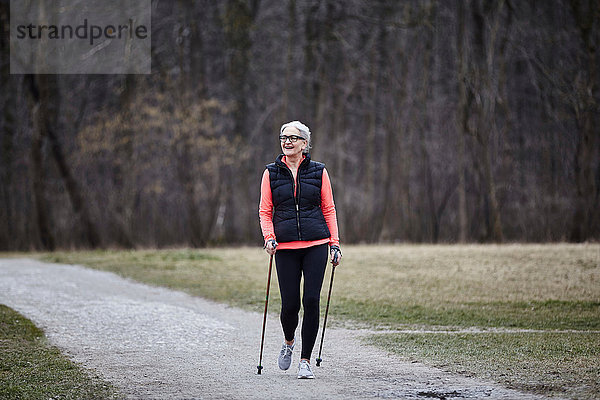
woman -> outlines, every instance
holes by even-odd
[[[267,165],[262,178],[259,214],[266,252],[275,258],[282,303],[280,318],[285,339],[277,362],[282,370],[287,370],[291,364],[300,307],[300,280],[304,277],[302,304],[305,309],[301,331],[302,346],[298,370],[298,378],[315,378],[310,366],[311,354],[318,334],[320,293],[327,262],[329,245],[333,265],[337,267],[341,258],[337,221],[330,179],[323,164],[311,160],[309,154],[311,134],[309,128],[299,121],[293,121],[282,125],[279,136],[282,152],[274,163]]]

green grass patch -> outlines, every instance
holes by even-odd
[[[542,329],[555,330],[559,329],[582,330],[595,330],[600,329],[600,303],[587,301],[564,301],[490,302],[423,304],[419,304],[358,301],[353,299],[343,298],[336,301],[335,316],[365,321],[380,327],[400,328],[404,325],[442,326],[449,327],[501,327],[531,329]]]
[[[0,304],[0,399],[115,399],[120,397],[115,388],[90,373],[69,360],[56,348],[48,345],[43,332],[30,321],[10,308]]]
[[[418,361],[454,372],[493,380],[506,386],[530,392],[576,399],[597,399],[600,395],[600,333],[515,332],[517,333],[419,333],[381,334],[370,337],[368,341],[396,353],[408,360]]]

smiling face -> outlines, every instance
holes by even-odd
[[[283,154],[288,157],[296,157],[300,156],[307,145],[307,141],[299,136],[300,132],[297,128],[293,127],[286,127],[280,136],[293,137],[295,136],[299,138],[295,143],[290,140],[286,140],[285,142],[281,142],[281,146]]]

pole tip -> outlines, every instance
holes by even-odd
[[[317,358],[316,361],[316,366],[319,367],[321,363],[322,359],[321,358]]]
[[[258,366],[257,367],[257,374],[261,375],[259,374],[261,374],[261,370],[264,368],[260,365]]]

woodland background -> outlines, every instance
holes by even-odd
[[[314,140],[312,158],[326,163],[332,179],[342,242],[421,242],[584,241],[600,239],[600,3],[596,0],[405,0],[303,0],[152,1],[152,75],[11,75],[9,68],[9,0],[0,0],[0,250],[113,247],[148,247],[262,244],[257,213],[261,172],[279,154],[278,129],[283,122],[299,118],[311,128]]]

